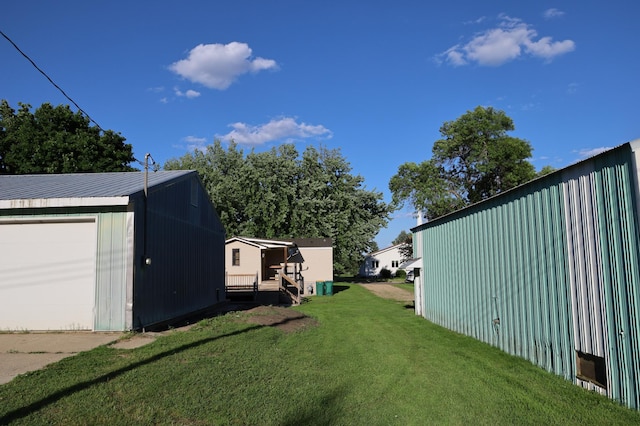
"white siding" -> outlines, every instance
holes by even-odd
[[[0,303],[0,330],[64,330],[93,329],[96,255],[96,218],[80,220],[47,220],[39,217],[39,220],[6,220],[0,221]]]

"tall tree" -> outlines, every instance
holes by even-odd
[[[43,104],[32,113],[30,105],[21,103],[17,112],[4,99],[0,104],[0,173],[5,174],[95,172],[128,171],[133,170],[130,164],[134,159],[131,144],[125,144],[125,138],[110,130],[102,132],[98,127],[92,127],[88,118],[79,112],[75,113],[67,106],[60,105],[55,107],[47,103]]]
[[[403,230],[399,234],[392,242],[393,245],[401,245],[398,249],[402,257],[402,260],[405,261],[412,258],[413,254],[413,241],[412,234],[407,232]]]
[[[506,132],[515,130],[513,122],[504,112],[479,106],[474,111],[469,111],[454,121],[445,122],[440,129],[442,138],[433,143],[432,158],[419,164],[413,163],[401,164],[396,175],[390,179],[389,187],[392,192],[394,203],[399,206],[409,201],[416,209],[424,212],[429,219],[438,217],[473,203],[480,201],[533,179],[536,175],[534,167],[527,159],[531,157],[532,146],[525,140],[509,136]]]
[[[321,148],[307,147],[301,156],[293,144],[285,144],[265,152],[252,151],[245,155],[232,141],[225,151],[220,141],[216,141],[204,151],[197,151],[167,162],[164,169],[194,169],[199,172],[229,236],[236,235],[279,239],[328,237],[334,241],[334,271],[338,273],[355,272],[362,258],[362,253],[370,251],[372,241],[380,229],[386,225],[391,207],[382,201],[382,194],[365,189],[363,177],[351,174],[351,167],[338,151]]]

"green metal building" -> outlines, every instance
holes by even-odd
[[[414,228],[414,250],[422,259],[422,280],[418,281],[416,311],[430,321],[480,340],[520,357],[581,386],[604,394],[631,408],[640,409],[640,308],[639,179],[640,139],[565,168],[482,202]]]

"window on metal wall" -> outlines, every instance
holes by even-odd
[[[232,266],[240,266],[240,249],[238,248],[234,249],[232,249]]]
[[[577,377],[582,380],[588,381],[606,389],[607,387],[606,369],[605,358],[577,351]]]

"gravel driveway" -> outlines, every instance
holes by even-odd
[[[359,284],[373,293],[380,297],[394,300],[402,302],[414,302],[414,294],[411,292],[397,287],[391,284],[383,283],[369,283],[365,284]]]

